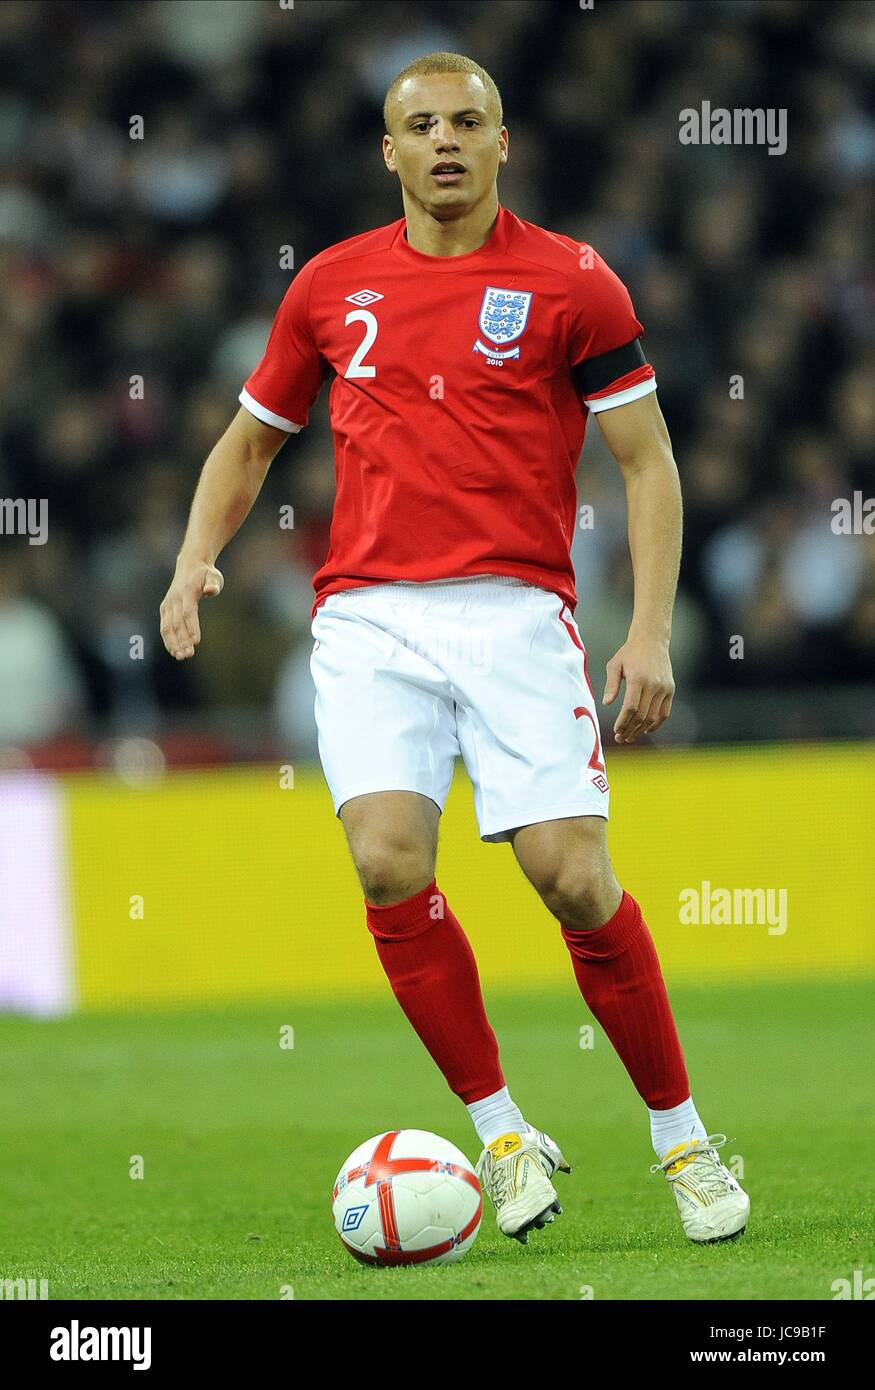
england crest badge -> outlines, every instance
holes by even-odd
[[[532,298],[532,292],[509,290],[488,286],[485,290],[479,313],[479,329],[481,334],[496,347],[490,347],[478,338],[472,350],[484,353],[491,362],[500,362],[520,356],[519,346],[504,351],[500,350],[520,337],[525,330]]]

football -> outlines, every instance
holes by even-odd
[[[382,1133],[362,1143],[350,1154],[339,1173],[333,1189],[333,1212],[336,1229],[344,1246],[359,1262],[388,1266],[449,1263],[461,1259],[474,1242],[480,1226],[483,1205],[480,1183],[465,1155],[450,1142],[433,1133],[413,1128]]]

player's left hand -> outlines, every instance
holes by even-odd
[[[610,705],[619,695],[621,681],[625,680],[625,694],[621,710],[614,726],[615,741],[619,744],[634,743],[642,733],[652,733],[666,720],[670,712],[675,688],[667,642],[631,636],[607,664],[607,678],[602,704]]]

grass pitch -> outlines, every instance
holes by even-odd
[[[330,1216],[330,1192],[338,1168],[356,1143],[389,1127],[421,1127],[442,1133],[475,1161],[480,1148],[462,1105],[449,1092],[394,1002],[282,1003],[241,1009],[77,1017],[52,1023],[0,1018],[0,1141],[4,1205],[1,1278],[46,1278],[51,1299],[352,1299],[577,1300],[588,1287],[596,1299],[831,1299],[833,1280],[875,1274],[871,1191],[873,1035],[872,988],[870,982],[756,984],[671,990],[698,1107],[707,1126],[730,1135],[722,1157],[741,1155],[754,1210],[747,1234],[738,1242],[699,1248],[686,1242],[665,1180],[647,1171],[653,1158],[643,1106],[599,1028],[591,1051],[579,1047],[580,1026],[591,1020],[571,981],[561,994],[487,998],[511,1091],[531,1121],[557,1136],[575,1170],[555,1180],[565,1214],[524,1248],[498,1235],[488,1200],[478,1241],[459,1265],[427,1269],[374,1270],[357,1265],[339,1244]],[[280,1048],[281,1028],[294,1027],[294,1049]],[[144,1177],[131,1178],[139,1157]]]

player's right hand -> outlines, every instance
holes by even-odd
[[[218,569],[203,562],[190,563],[179,560],[173,580],[160,606],[160,631],[166,650],[179,661],[193,656],[195,647],[201,639],[198,611],[198,603],[202,598],[218,595],[224,586],[224,577]]]

